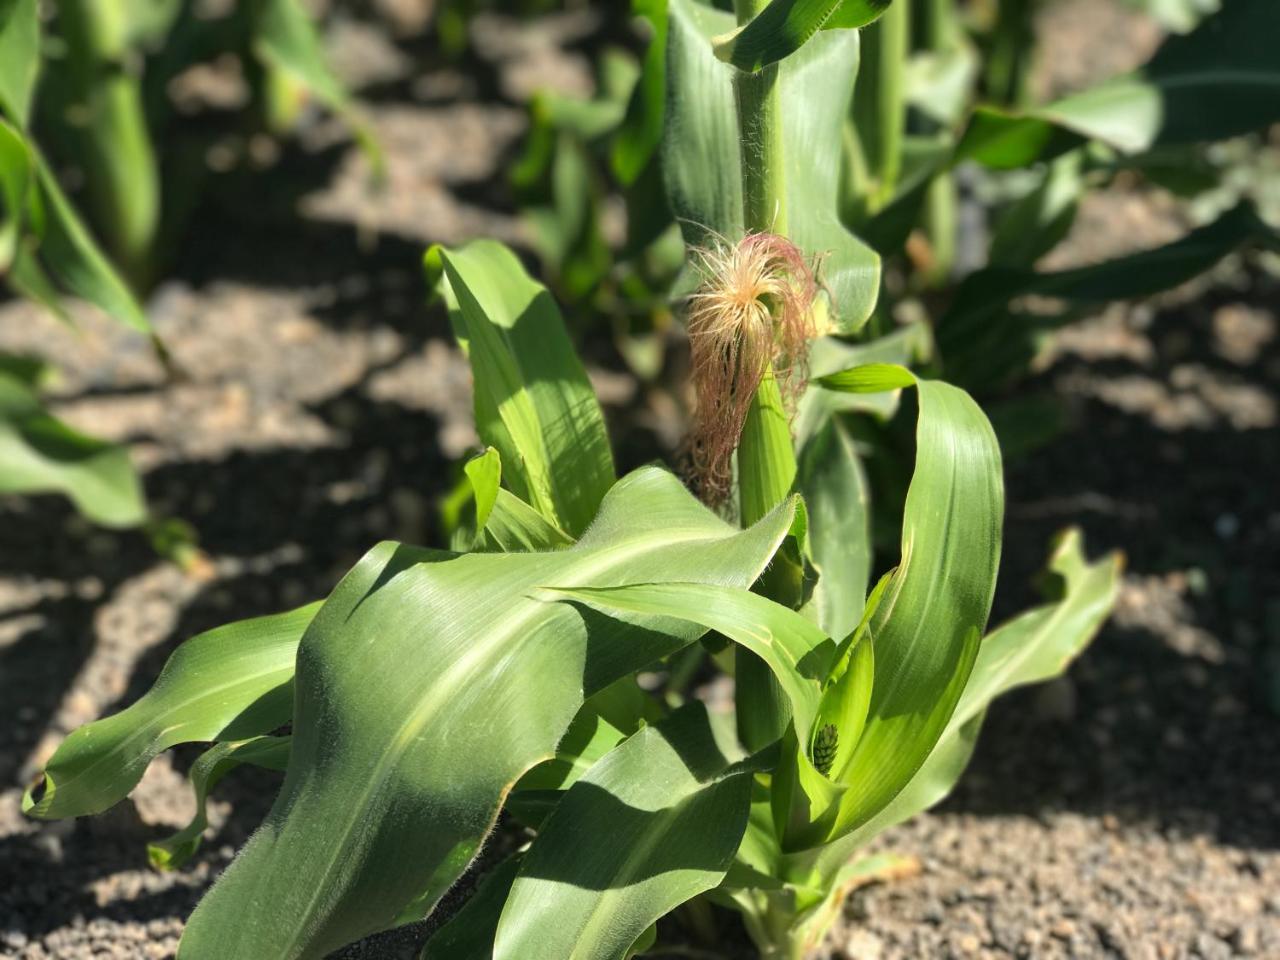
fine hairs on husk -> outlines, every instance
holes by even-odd
[[[694,420],[685,456],[689,481],[701,499],[713,507],[722,504],[732,491],[732,456],[739,443],[750,403],[771,364],[785,401],[792,401],[804,387],[807,342],[817,334],[812,308],[820,287],[813,267],[799,248],[782,236],[769,233],[751,233],[735,244],[722,240],[694,252],[703,279],[699,289],[688,300],[687,321],[696,404]]]

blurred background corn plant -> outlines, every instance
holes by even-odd
[[[666,117],[656,140],[666,192],[688,247],[685,308],[697,409],[682,466],[690,487],[659,466],[618,477],[603,415],[554,299],[504,246],[488,241],[427,252],[426,265],[473,373],[475,424],[486,449],[465,464],[466,487],[446,505],[452,536],[447,550],[385,542],[369,551],[322,603],[201,633],[177,649],[151,690],[124,711],[73,732],[23,799],[26,812],[45,819],[99,813],[125,797],[159,753],[181,742],[214,742],[190,773],[201,812],[187,828],[150,849],[158,867],[180,864],[199,845],[208,790],[241,763],[286,771],[268,819],[188,921],[179,957],[319,957],[365,935],[426,917],[480,853],[501,812],[525,827],[464,907],[427,942],[423,957],[627,957],[655,946],[658,920],[675,912],[692,937],[717,938],[716,905],[738,911],[763,957],[799,957],[818,944],[851,886],[894,869],[894,860],[857,856],[871,837],[945,796],[969,759],[988,702],[1008,688],[1056,676],[1089,641],[1114,601],[1120,558],[1086,561],[1078,533],[1066,532],[1050,555],[1045,604],[986,632],[1001,549],[1003,486],[1000,450],[987,417],[963,389],[911,372],[922,342],[911,328],[859,342],[879,297],[880,257],[839,220],[845,137],[863,26],[883,10],[872,3],[742,5],[735,15],[688,0],[672,0],[663,10]],[[851,414],[906,427],[906,490],[873,500],[899,506],[897,542],[878,559],[873,542],[872,489]],[[712,662],[734,676],[733,700],[710,709],[690,691]]]
[[[187,126],[187,139],[173,135],[185,112],[182,90],[196,85],[197,76],[218,72],[246,87],[246,108],[238,119],[247,132],[290,133],[310,101],[343,115],[375,161],[378,150],[325,61],[312,18],[296,0],[237,0],[223,4],[178,0],[62,0],[42,5],[35,0],[6,0],[0,4],[0,275],[9,287],[73,323],[62,298],[77,297],[152,340],[162,359],[166,356],[142,306],[212,172],[208,157],[215,138],[225,132],[207,120]],[[189,534],[181,522],[149,518],[142,487],[123,448],[86,436],[51,415],[40,403],[40,391],[55,371],[40,358],[0,356],[0,493],[59,492],[69,497],[88,520],[114,528],[146,525],[159,550],[168,553],[189,551]],[[64,190],[65,182],[78,186],[73,199]],[[153,146],[159,141],[168,144],[162,157]]]

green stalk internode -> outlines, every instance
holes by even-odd
[[[741,72],[735,75],[734,87],[740,130],[744,226],[747,233],[769,232],[785,236],[787,227],[784,186],[784,151],[777,63],[754,73]],[[760,519],[790,494],[797,468],[788,419],[776,379],[769,368],[756,391],[745,422],[737,453],[740,521],[746,526]],[[789,705],[774,674],[759,657],[740,646],[735,649],[735,669],[738,733],[747,749],[758,750],[779,739],[789,723]],[[739,0],[736,13],[740,24],[745,23],[765,6],[765,0]],[[784,600],[782,586],[765,583],[761,590],[775,600]]]

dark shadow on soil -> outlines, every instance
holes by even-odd
[[[1181,585],[1181,592],[1136,597],[1140,607],[1108,625],[1065,682],[1050,691],[1018,691],[991,710],[973,765],[944,809],[981,813],[1040,813],[1061,809],[1154,821],[1165,830],[1204,833],[1240,847],[1273,848],[1280,844],[1275,785],[1280,782],[1280,721],[1266,691],[1273,665],[1274,596],[1280,595],[1280,546],[1275,481],[1280,474],[1280,433],[1274,425],[1237,428],[1221,416],[1213,424],[1170,430],[1155,425],[1148,411],[1127,413],[1099,400],[1075,398],[1070,432],[1007,470],[1009,508],[1003,573],[994,622],[1036,601],[1026,576],[1039,566],[1051,534],[1069,522],[1083,526],[1090,554],[1123,549],[1132,573]],[[1249,297],[1217,289],[1190,307],[1157,315],[1150,331],[1157,352],[1152,364],[1065,360],[1025,387],[1028,391],[1078,373],[1113,381],[1134,375],[1174,386],[1165,402],[1177,402],[1178,366],[1195,363],[1230,383],[1257,387],[1276,403],[1280,342],[1272,340],[1245,366],[1216,354],[1209,321],[1216,307],[1249,299],[1265,303],[1276,282],[1255,273]]]

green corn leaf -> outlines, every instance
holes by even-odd
[[[858,33],[850,29],[822,32],[778,67],[785,160],[784,176],[788,237],[808,254],[822,257],[821,277],[832,298],[831,320],[842,331],[856,331],[870,315],[879,291],[880,263],[875,253],[841,224],[838,213],[844,124],[858,67]],[[690,0],[670,0],[667,57],[668,93],[661,161],[668,197],[689,246],[705,246],[719,238],[736,241],[744,232],[739,130],[732,86],[735,68],[716,60],[707,40],[733,26],[733,17]]]
[[[1113,554],[1091,565],[1084,556],[1082,535],[1078,529],[1069,529],[1056,542],[1047,568],[1062,592],[1060,598],[1019,615],[984,638],[967,685],[936,749],[909,785],[875,822],[876,833],[931,806],[949,794],[973,749],[987,706],[996,698],[1017,687],[1042,682],[1062,674],[1095,636],[1115,604],[1123,564],[1120,554]]]
[[[812,380],[859,365],[871,363],[889,363],[910,366],[933,359],[935,351],[931,324],[923,322],[913,322],[885,335],[863,343],[853,343],[834,337],[822,337],[810,343],[809,374]],[[792,430],[800,449],[827,420],[831,414],[839,412],[864,412],[885,421],[897,411],[900,395],[896,392],[873,394],[848,393],[826,390],[806,390],[800,399]]]
[[[572,539],[517,496],[499,486],[501,478],[501,458],[496,448],[491,447],[465,465],[464,472],[472,491],[472,510],[455,532],[452,546],[456,551],[477,550],[505,552],[553,550],[572,544]]]
[[[19,132],[0,118],[0,276],[6,274],[19,252],[18,247],[23,234],[28,201],[35,184],[34,159],[26,142]]]
[[[485,526],[482,546],[508,552],[519,551],[541,551],[559,549],[574,543],[571,538],[529,505],[506,489],[499,489],[492,509]]]
[[[759,594],[698,583],[663,582],[599,588],[573,588],[551,587],[544,592],[559,598],[578,601],[611,614],[630,613],[680,618],[720,633],[754,653],[766,663],[779,682],[790,704],[796,728],[806,740],[813,730],[822,686],[833,664],[836,644],[818,627],[798,613]]]
[[[983,640],[968,683],[945,730],[928,759],[901,793],[870,821],[812,857],[797,855],[787,869],[800,876],[812,871],[814,877],[833,875],[860,848],[882,831],[936,804],[952,790],[972,755],[989,702],[1009,690],[1061,675],[1090,642],[1109,614],[1116,599],[1123,562],[1118,553],[1091,564],[1086,561],[1080,530],[1072,529],[1059,536],[1047,566],[1058,596],[1052,601],[1020,615],[997,628]]]
[[[817,378],[817,384],[829,390],[852,393],[877,393],[916,386],[916,376],[904,367],[893,364],[871,363]]]
[[[608,586],[668,580],[746,588],[756,579],[792,526],[796,507],[792,500],[747,531],[735,530],[698,503],[670,473],[647,467],[620,481],[605,498],[595,521],[574,546],[550,553],[446,554],[390,543],[377,546],[348,574],[318,612],[298,652],[292,755],[282,791],[265,823],[190,918],[178,953],[183,960],[243,957],[317,958],[361,936],[424,916],[464,870],[491,828],[507,793],[524,772],[551,757],[586,695],[698,639],[701,629],[665,616],[613,618],[532,596],[543,585]]]
[[[344,88],[328,67],[321,42],[311,18],[298,0],[254,0],[254,52],[263,62],[282,71],[309,90],[329,109],[341,117],[349,126],[372,166],[376,177],[382,177],[384,161],[380,147],[368,126],[355,108]]]
[[[154,335],[144,311],[125,282],[100,249],[68,200],[45,162],[37,151],[35,155],[39,194],[46,217],[38,257],[45,270],[68,292],[94,304],[115,320],[141,333]]]
[[[829,841],[854,830],[885,808],[924,764],[947,725],[969,677],[990,608],[1000,553],[1003,495],[1000,452],[993,432],[983,413],[964,392],[947,384],[916,378],[904,368],[870,365],[823,379],[848,390],[892,389],[913,378],[919,401],[916,464],[904,511],[901,561],[878,601],[869,625],[874,648],[874,683],[866,727],[839,781],[847,786],[835,810],[825,812],[808,827],[788,829],[786,848],[795,850]]]
[[[287,768],[291,737],[262,736],[243,740],[218,743],[199,757],[192,766],[189,777],[195,796],[196,812],[191,822],[181,830],[163,840],[148,844],[148,857],[153,867],[162,870],[178,869],[197,851],[208,823],[206,806],[209,793],[225,775],[241,765],[248,764],[280,772]]]
[[[605,756],[571,787],[525,855],[501,915],[493,955],[496,960],[553,957],[580,960],[622,960],[650,925],[680,904],[718,885],[729,867],[746,826],[754,772],[762,763],[742,758],[730,723],[713,724],[703,704],[694,700],[671,717],[643,729]]]
[[[1280,61],[1275,52],[1275,39],[1280,33],[1280,5],[1271,0],[1232,0],[1188,35],[1170,37],[1143,69],[1027,113],[1008,114],[992,108],[978,109],[957,148],[957,159],[975,159],[994,168],[1021,167],[1081,142],[1082,138],[1098,140],[1126,153],[1137,153],[1156,146],[1221,139],[1261,129],[1280,120]]]
[[[530,279],[510,249],[491,241],[476,241],[454,252],[435,246],[427,254],[428,271],[441,279],[456,336],[470,360],[474,376],[476,425],[482,439],[500,452],[506,481],[513,492],[570,535],[579,535],[591,520],[615,476],[612,456],[601,410],[581,362],[574,351],[557,307],[545,288]]]
[[[792,55],[823,28],[860,28],[875,21],[889,6],[892,0],[773,0],[764,9],[743,27],[715,40],[714,49],[716,57],[742,70],[753,72]]]
[[[47,764],[41,782],[23,797],[23,808],[29,815],[50,819],[93,814],[108,809],[133,790],[153,757],[178,743],[214,740],[239,740],[268,733],[288,721],[292,707],[294,662],[300,638],[320,606],[313,604],[293,611],[234,623],[198,635],[180,646],[169,659],[155,684],[141,699],[121,712],[78,728],[62,743]]]
[[[138,526],[146,520],[147,510],[140,480],[134,470],[126,448],[84,435],[53,416],[42,406],[32,384],[10,372],[0,371],[0,493],[59,493],[68,497],[85,517],[104,526],[120,528]]]
[[[843,639],[856,627],[865,599],[872,560],[870,502],[866,476],[852,439],[837,418],[831,417],[803,446],[798,460],[798,489],[802,493],[810,519],[809,540],[812,561],[820,576],[814,590],[819,625],[830,636]]]
[[[0,112],[23,131],[28,127],[32,99],[40,64],[40,30],[37,0],[0,0]]]
[[[518,781],[507,801],[506,809],[528,826],[537,830],[545,818],[558,803],[566,790],[628,735],[590,708],[588,703],[573,720],[557,748],[555,757],[536,765]]]
[[[515,854],[487,873],[462,908],[426,942],[419,960],[492,960],[494,942],[499,920],[520,866],[524,854]]]
[[[642,690],[633,676],[625,676],[588,699],[572,722],[557,747],[555,757],[537,765],[519,780],[508,799],[506,809],[527,825],[536,829],[558,802],[565,791],[595,763],[629,735],[647,723],[659,721],[664,714],[653,699]]]

